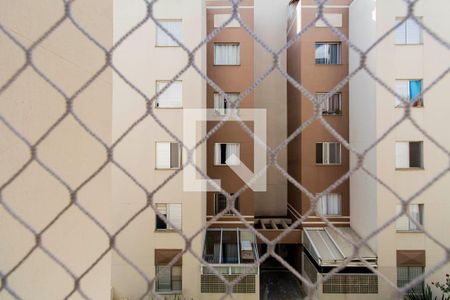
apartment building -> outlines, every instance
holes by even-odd
[[[133,221],[121,231],[115,245],[122,252],[112,254],[112,285],[114,299],[138,299],[149,290],[143,274],[149,279],[159,274],[152,291],[168,297],[181,293],[187,298],[199,299],[200,275],[200,264],[192,254],[186,253],[169,268],[165,267],[185,249],[185,242],[175,229],[181,230],[188,238],[204,225],[206,214],[206,194],[201,192],[186,192],[183,188],[183,173],[186,169],[180,170],[187,159],[186,153],[171,135],[157,123],[157,118],[179,139],[183,140],[183,109],[202,108],[206,106],[206,84],[192,67],[182,74],[167,88],[165,87],[187,63],[188,58],[184,50],[169,36],[150,19],[131,35],[114,53],[114,63],[124,76],[149,98],[160,93],[152,102],[153,117],[147,116],[125,137],[114,153],[115,159],[136,181],[130,180],[120,168],[112,169],[112,206],[113,230],[117,231],[134,215]],[[154,17],[182,43],[192,49],[205,37],[205,6],[202,0],[176,1],[159,1],[153,8]],[[137,120],[147,111],[146,100],[115,73],[113,84],[113,138],[117,139]],[[114,41],[118,40],[144,16],[146,5],[144,1],[116,1],[114,9]],[[195,63],[201,70],[206,71],[205,50],[199,50],[195,57]],[[206,166],[205,145],[197,150],[196,162],[201,168]],[[202,240],[198,238],[191,243],[192,251],[202,253]],[[199,125],[198,138],[205,134],[205,126]],[[140,269],[143,275],[138,273],[122,255]],[[165,185],[161,183],[171,178]],[[155,210],[159,211],[160,215],[155,215]],[[167,224],[162,216],[172,224]],[[153,208],[147,205],[153,202]]]
[[[381,181],[376,181],[363,172],[357,173],[350,179],[351,225],[361,236],[366,236],[389,221],[402,210],[398,196],[409,199],[448,166],[448,155],[428,138],[427,134],[448,150],[450,143],[450,137],[447,131],[449,105],[447,88],[450,83],[450,78],[446,76],[423,95],[418,95],[432,85],[433,81],[445,71],[450,62],[447,50],[412,20],[407,20],[379,43],[368,55],[367,65],[373,74],[404,99],[403,103],[365,72],[358,73],[350,82],[350,142],[358,151],[362,151],[386,132],[404,115],[404,106],[409,104],[409,115],[419,128],[415,127],[410,119],[401,122],[368,153],[364,166]],[[448,247],[450,243],[448,211],[450,207],[447,195],[450,179],[447,173],[430,187],[417,194],[406,208],[412,218],[400,217],[369,241],[371,248],[377,253],[379,271],[400,288],[418,275],[431,271],[445,256],[445,251],[426,234]],[[359,48],[366,49],[395,25],[408,13],[404,1],[376,1],[354,0],[350,6],[350,40]],[[447,41],[450,30],[448,15],[450,5],[448,1],[419,2],[414,7],[414,13],[428,28]],[[428,276],[426,282],[429,284],[443,279],[450,268],[448,264]],[[393,297],[393,289],[383,280],[379,280],[379,296],[386,298]],[[353,51],[350,55],[350,70],[357,68],[360,62],[359,56]],[[351,161],[351,168],[357,164],[354,157]],[[422,231],[416,224],[421,224],[427,232]],[[384,184],[397,193],[393,195]]]

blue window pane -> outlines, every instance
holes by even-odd
[[[409,87],[410,89],[409,93],[410,95],[410,100],[415,99],[415,97],[419,95],[422,91],[422,84],[421,80],[411,80],[410,83]]]

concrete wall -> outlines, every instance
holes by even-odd
[[[150,20],[133,34],[116,50],[114,62],[124,75],[148,96],[155,95],[156,80],[170,80],[187,64],[187,54],[180,47],[155,47],[155,24]],[[115,158],[122,165],[149,191],[153,191],[168,177],[176,171],[155,169],[155,142],[160,141],[174,141],[151,117],[147,117],[130,133],[116,149]],[[155,277],[154,258],[154,249],[184,249],[185,243],[176,232],[155,232],[155,213],[150,207],[145,210],[118,236],[117,247],[150,278]],[[181,171],[153,195],[154,203],[182,203],[182,231],[189,237],[205,223],[205,194],[198,192],[187,192],[183,190],[183,174]],[[154,7],[155,17],[159,19],[182,19],[183,43],[192,50],[204,37],[205,12],[202,0],[168,0],[158,2]],[[113,168],[112,180],[113,192],[113,227],[116,231],[132,216],[147,204],[146,194],[117,168]],[[145,113],[145,101],[115,74],[113,92],[113,137],[117,138],[136,120]],[[138,299],[146,290],[146,282],[122,259],[114,253],[112,267],[112,284],[116,298],[125,297],[132,299]],[[116,41],[128,30],[143,18],[146,10],[144,1],[118,1],[114,1],[114,37]],[[179,77],[183,85],[183,108],[200,108],[206,105],[205,92],[206,88],[204,80],[191,68]],[[183,258],[182,275],[183,294],[189,298],[199,299],[200,287],[200,264],[191,254],[185,254]],[[183,109],[154,108],[155,115],[179,138],[183,139]],[[202,234],[192,242],[192,249],[201,256],[202,250]],[[205,68],[204,51],[200,50],[196,56],[196,64],[201,70]],[[205,167],[205,158],[204,147],[197,152],[197,161],[200,167]],[[198,140],[205,133],[201,126],[198,133]],[[182,154],[182,162],[186,162],[186,153]]]
[[[73,205],[69,207],[70,199],[69,191],[37,163],[32,161],[14,181],[5,184],[30,157],[30,150],[2,124],[0,124],[0,183],[2,200],[18,215],[38,232],[42,232],[41,244],[77,276],[81,276],[109,245],[108,237],[83,213]],[[33,63],[70,97],[105,63],[104,54],[76,29],[67,19],[33,50]],[[37,142],[50,126],[64,114],[66,107],[65,99],[39,76],[31,67],[27,67],[24,71],[0,96],[0,114],[33,144]],[[106,160],[106,151],[69,115],[37,146],[37,155],[42,162],[60,176],[74,190]],[[8,278],[8,286],[22,299],[63,299],[74,289],[74,280],[40,248],[36,248]],[[28,48],[64,14],[63,2],[51,1],[2,1],[0,5],[0,18],[3,26]],[[110,70],[106,70],[85,90],[74,99],[73,108],[86,125],[108,144],[111,140],[111,95],[112,75]],[[35,245],[35,237],[0,206],[0,273],[5,276]],[[72,16],[105,47],[112,47],[112,6],[110,1],[101,1],[78,2],[72,5]],[[111,194],[110,167],[106,167],[77,192],[78,203],[84,207],[106,227],[110,228],[110,202]],[[80,288],[90,299],[109,299],[111,259],[108,253],[80,282]],[[0,85],[4,84],[25,62],[25,54],[7,38],[5,34],[0,33]],[[0,299],[13,299],[4,288],[0,293]],[[82,299],[81,295],[76,292],[69,298]],[[50,227],[46,227],[52,220],[56,220]],[[63,214],[58,218],[55,217],[64,210]]]

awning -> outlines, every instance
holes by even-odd
[[[319,266],[337,266],[353,254],[353,245],[332,228],[304,228],[303,235],[304,233],[304,247],[313,258]],[[375,267],[377,266],[377,255],[367,246],[364,245],[360,247],[358,255],[361,257],[371,265]],[[339,227],[339,231],[350,240],[356,243],[362,239],[358,235],[351,227]],[[351,260],[346,266],[365,266],[365,263],[363,262],[358,257]]]

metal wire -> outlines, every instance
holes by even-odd
[[[140,299],[150,296],[161,300],[163,298],[152,290],[158,275],[150,277],[116,245],[117,238],[136,218],[149,209],[173,228],[174,224],[157,210],[153,200],[156,193],[188,166],[193,166],[198,173],[227,198],[227,208],[208,221],[190,237],[179,229],[174,230],[184,241],[185,247],[166,267],[172,267],[184,253],[189,252],[213,274],[221,279],[227,288],[222,298],[230,297],[234,300],[233,287],[246,276],[245,272],[230,282],[191,248],[192,241],[227,212],[231,210],[245,226],[267,245],[267,252],[252,265],[258,268],[268,257],[273,257],[301,281],[309,299],[317,299],[317,289],[325,281],[346,267],[351,260],[358,258],[371,270],[396,290],[399,299],[411,288],[423,280],[430,274],[450,261],[450,249],[432,235],[409,215],[407,205],[450,171],[450,164],[407,199],[402,196],[363,165],[368,152],[376,147],[392,131],[407,120],[433,144],[450,158],[450,152],[421,127],[411,116],[410,109],[413,103],[408,103],[366,65],[367,58],[376,46],[408,19],[412,19],[439,44],[450,51],[450,45],[425,25],[414,13],[414,8],[418,1],[404,0],[407,10],[405,18],[381,36],[367,49],[361,49],[351,42],[346,35],[336,28],[325,18],[324,9],[327,0],[317,0],[317,16],[282,47],[278,49],[271,49],[238,15],[240,0],[229,0],[232,7],[232,14],[222,25],[211,32],[194,48],[190,49],[163,27],[154,15],[153,6],[162,0],[144,0],[146,7],[146,15],[109,48],[105,47],[77,21],[72,12],[72,5],[77,0],[63,0],[64,14],[27,48],[24,44],[0,22],[0,31],[22,50],[26,61],[0,87],[0,98],[23,74],[27,69],[31,69],[65,100],[65,112],[33,143],[14,127],[6,117],[0,114],[0,122],[29,149],[29,159],[0,186],[0,205],[17,221],[35,237],[35,243],[23,257],[9,270],[0,270],[1,285],[0,292],[5,289],[13,298],[22,299],[20,291],[12,289],[7,281],[35,251],[40,249],[73,279],[73,287],[63,299],[67,299],[77,292],[85,299],[91,299],[79,283],[108,253],[115,251],[148,285]],[[273,72],[277,71],[293,86],[309,99],[315,107],[315,113],[283,141],[273,149],[259,139],[237,114],[225,116],[191,148],[186,147],[181,138],[174,134],[154,112],[154,101],[190,68],[196,71],[200,77],[220,95],[225,96],[224,91],[195,64],[195,54],[222,31],[233,20],[237,21],[244,30],[264,49],[273,57],[272,65],[240,94],[232,106],[237,107],[244,98],[251,93]],[[275,246],[289,233],[315,212],[320,195],[334,190],[358,170],[365,173],[391,193],[402,204],[402,211],[358,242],[335,230],[339,235],[353,245],[353,254],[340,265],[314,283],[297,271],[275,252]],[[359,72],[364,72],[396,98],[404,103],[404,114],[364,151],[358,151],[327,122],[320,112],[320,102],[342,89]],[[312,27],[320,20],[345,43],[360,56],[360,65],[343,79],[326,95],[319,98],[288,74],[281,65],[280,57]],[[405,214],[431,240],[443,249],[446,255],[437,265],[427,268],[427,272],[400,288],[382,273],[359,256],[359,249],[396,220]],[[278,162],[278,155],[295,138],[315,121],[319,121],[344,147],[357,157],[357,165],[319,194],[315,195],[292,177]],[[253,176],[251,180],[238,191],[232,195],[223,189],[201,169],[193,163],[193,153],[230,119],[238,121],[244,132],[266,148],[269,159],[268,165]],[[114,63],[114,53],[141,27],[148,22],[152,22],[174,40],[187,55],[188,62],[168,83],[163,89],[150,97],[128,78]],[[292,184],[309,197],[311,208],[273,240],[269,240],[257,231],[234,207],[234,200],[270,168],[274,167]],[[73,109],[78,96],[109,68],[146,102],[146,110],[110,145],[91,129]],[[34,52],[63,22],[69,22],[104,53],[104,63],[94,74],[72,94],[68,94],[45,74],[34,61]],[[114,151],[135,128],[148,118],[152,119],[188,153],[186,162],[153,190],[149,190],[120,163],[114,158]],[[59,174],[43,161],[39,154],[39,147],[69,115],[73,117],[79,126],[95,140],[104,149],[104,160],[79,186],[73,187]],[[147,200],[144,206],[135,213],[114,233],[110,233],[104,225],[78,201],[79,192],[109,165],[114,165],[138,187],[145,193]],[[109,244],[96,259],[78,276],[62,261],[55,256],[42,242],[42,237],[53,224],[74,205],[109,238]],[[70,196],[70,202],[54,216],[43,229],[37,230],[12,209],[4,195],[4,191],[24,173],[34,161],[63,186]],[[415,99],[419,99],[450,72],[450,65],[444,72],[433,80]],[[319,215],[320,219],[330,228],[336,228],[325,216]]]

